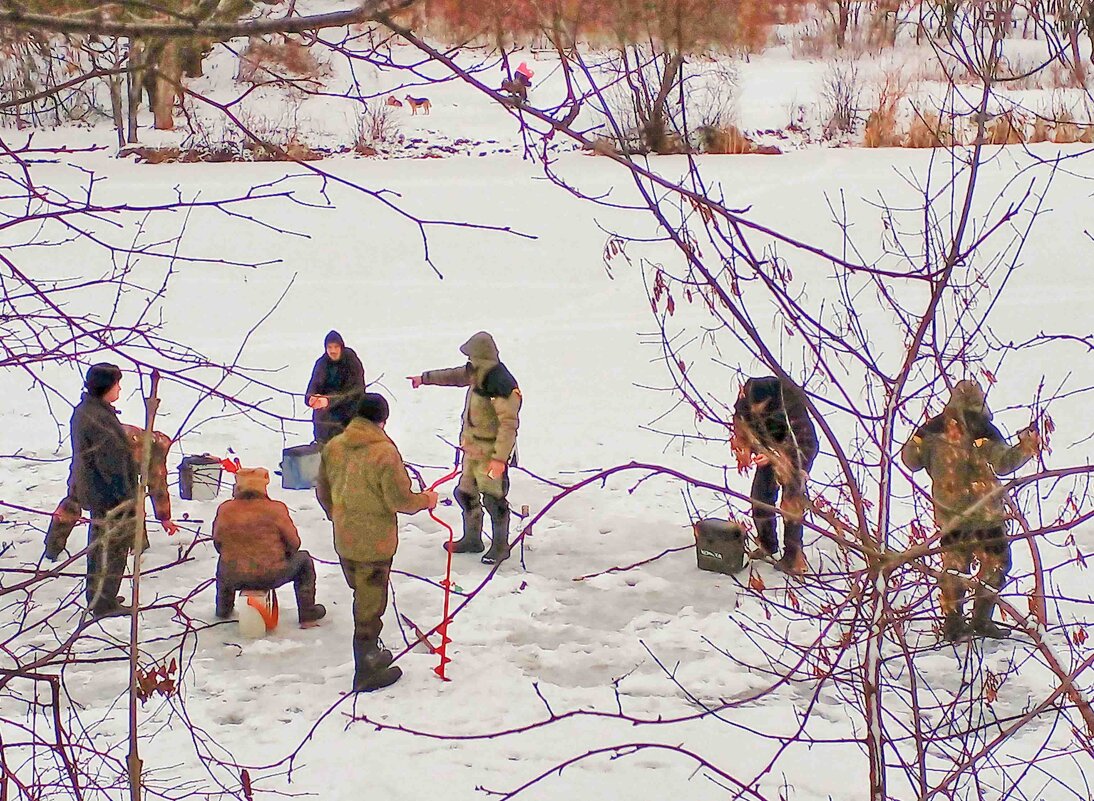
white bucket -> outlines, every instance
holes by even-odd
[[[218,464],[195,464],[191,466],[193,476],[192,491],[192,500],[199,501],[208,501],[216,499],[219,493],[222,474],[222,467]]]

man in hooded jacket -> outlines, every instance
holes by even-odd
[[[467,387],[460,440],[463,457],[462,473],[454,496],[463,511],[463,536],[452,545],[454,553],[478,553],[484,550],[482,534],[484,504],[491,519],[493,537],[490,548],[482,558],[482,563],[493,564],[506,560],[510,553],[509,541],[510,507],[506,497],[509,487],[508,466],[515,447],[522,399],[516,380],[500,360],[497,346],[489,333],[481,331],[472,336],[459,350],[470,359],[465,365],[448,369],[434,370],[408,377],[414,389],[424,385]]]
[[[999,591],[1004,585],[1011,566],[1010,546],[1007,537],[1006,495],[997,476],[1016,472],[1040,451],[1040,437],[1033,425],[1019,432],[1017,445],[1010,445],[993,423],[982,389],[975,381],[965,380],[956,384],[942,413],[920,426],[901,451],[903,463],[914,472],[924,468],[931,478],[935,520],[941,535],[943,569],[939,581],[946,639],[954,642],[972,635],[995,638],[1007,637],[1007,633],[991,620]],[[976,580],[971,625],[962,615],[971,562],[974,557],[981,563]]]
[[[437,506],[436,492],[414,492],[404,463],[397,447],[384,430],[390,409],[382,395],[366,392],[359,403],[356,415],[343,432],[324,446],[317,487],[318,500],[334,527],[335,549],[348,585],[353,591],[354,636],[353,647],[355,670],[352,688],[354,692],[367,692],[389,686],[402,676],[401,668],[392,665],[393,655],[380,644],[382,618],[387,606],[390,570],[398,545],[398,513],[411,514]]]
[[[326,336],[324,342],[325,352],[315,363],[305,396],[305,402],[313,411],[313,426],[315,443],[324,444],[343,431],[354,415],[359,401],[365,390],[365,374],[362,362],[353,349],[346,347],[342,336],[333,329]]]

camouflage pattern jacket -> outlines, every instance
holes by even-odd
[[[902,449],[901,458],[912,472],[925,469],[932,480],[932,494],[936,524],[943,532],[989,528],[1003,525],[1008,518],[1005,501],[1006,497],[998,476],[1016,472],[1035,455],[1037,448],[1020,441],[1018,445],[1010,445],[992,422],[981,392],[973,382],[963,381],[958,384],[944,411],[920,427]]]
[[[522,397],[515,379],[499,358],[499,353],[492,337],[483,331],[472,336],[460,349],[469,358],[469,362],[463,366],[447,369],[428,371],[422,374],[422,383],[430,385],[468,387],[462,418],[460,443],[468,458],[509,462],[516,442]]]
[[[323,449],[317,491],[318,500],[334,525],[335,549],[340,558],[356,561],[373,562],[389,560],[395,555],[398,545],[398,528],[397,513],[414,513],[428,508],[428,496],[413,490],[404,462],[395,444],[378,425],[356,416],[343,433],[333,438]]]

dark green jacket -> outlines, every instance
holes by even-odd
[[[397,513],[414,513],[428,508],[428,495],[414,491],[403,460],[395,444],[380,427],[360,417],[354,417],[343,433],[333,438],[323,449],[317,491],[320,503],[333,523],[336,553],[342,558],[357,561],[375,562],[392,559],[398,547],[398,528]]]

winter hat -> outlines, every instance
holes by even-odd
[[[345,344],[343,339],[339,332],[335,330],[331,330],[326,336],[324,340],[324,347],[328,346],[332,343],[344,348]]]
[[[461,352],[470,358],[496,362],[499,360],[499,353],[495,342],[491,335],[483,330],[475,334],[460,348]]]
[[[530,81],[534,74],[534,73],[528,66],[525,62],[521,62],[516,71],[517,73],[526,77]]]
[[[359,403],[356,415],[378,425],[384,423],[389,418],[389,404],[383,396],[377,393],[365,393]]]
[[[86,374],[84,385],[88,393],[97,398],[101,398],[116,384],[121,380],[122,372],[118,366],[108,363],[99,363],[90,367]]]
[[[266,494],[270,479],[269,472],[264,468],[258,467],[256,468],[239,468],[235,473],[235,494],[248,493]]]
[[[774,376],[754,378],[747,382],[748,390],[748,401],[754,405],[777,398],[781,391],[780,383],[778,378]]]

